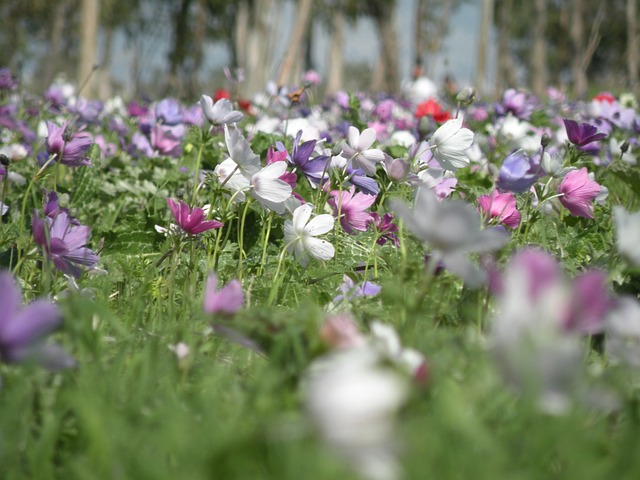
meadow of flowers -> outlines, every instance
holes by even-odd
[[[220,89],[185,104],[173,98],[99,102],[81,97],[70,84],[55,83],[42,96],[26,93],[6,68],[0,76],[0,465],[2,479],[91,478],[395,479],[406,478],[638,478],[640,421],[640,172],[637,159],[640,116],[634,96],[603,93],[580,103],[551,88],[546,99],[510,89],[495,103],[481,102],[469,88],[452,98],[404,98],[342,93],[320,100],[312,83],[285,89],[272,86],[249,102]]]

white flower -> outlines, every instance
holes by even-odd
[[[371,145],[376,141],[376,131],[372,128],[366,128],[361,134],[356,127],[350,126],[348,134],[348,144],[343,147],[343,151],[341,155],[346,159],[351,160],[352,164],[355,169],[361,169],[365,175],[374,175],[376,171],[376,164],[382,162],[385,157],[383,152],[379,149],[370,149]]]
[[[568,166],[570,167],[563,167],[563,157],[559,153],[555,153],[551,156],[548,152],[544,152],[541,164],[542,169],[550,176],[556,178],[562,178],[571,171],[576,169],[576,167]]]
[[[469,287],[479,286],[485,279],[484,273],[468,259],[467,254],[472,252],[483,253],[497,250],[507,243],[509,236],[505,232],[494,229],[481,229],[481,217],[473,207],[461,201],[452,200],[440,202],[432,191],[427,188],[421,187],[416,190],[415,208],[411,209],[403,202],[396,199],[391,201],[391,207],[405,223],[408,229],[420,240],[431,246],[434,250],[432,261],[441,261],[448,270],[463,278]]]
[[[202,95],[200,99],[200,106],[205,117],[213,124],[218,125],[241,122],[243,115],[241,112],[233,110],[231,102],[225,98],[220,98],[214,105],[212,98],[206,95]]]
[[[429,142],[432,149],[433,155],[438,162],[444,169],[454,171],[469,164],[470,160],[469,157],[465,151],[472,146],[474,135],[468,128],[462,128],[463,119],[461,118],[451,119],[447,121],[435,131]]]
[[[260,157],[253,152],[249,143],[241,133],[239,129],[234,126],[231,130],[226,123],[224,126],[225,141],[230,157],[237,165],[241,173],[251,176],[260,171]]]
[[[278,177],[285,173],[287,165],[285,161],[277,161],[267,166],[258,172],[252,175],[250,183],[251,187],[251,193],[263,206],[280,214],[284,213],[285,209],[285,201],[292,195],[292,189],[290,185]]]
[[[624,257],[632,266],[640,267],[640,212],[630,213],[620,206],[614,206],[614,217],[616,225],[616,229],[617,249],[621,256]]]
[[[640,367],[640,305],[636,299],[632,297],[619,297],[616,308],[609,313],[605,326],[606,336],[605,343],[605,347],[607,354],[616,360],[622,360],[632,367],[636,368]]]
[[[9,206],[5,205],[4,203],[0,202],[0,216],[4,216],[7,211],[9,210]]]
[[[230,157],[216,166],[213,173],[218,177],[220,184],[224,183],[225,187],[227,187],[235,193],[234,198],[234,202],[244,203],[246,197],[244,191],[248,190],[250,186],[250,181],[242,174],[234,161]]]
[[[313,363],[307,375],[304,387],[304,397],[307,410],[325,440],[337,453],[350,462],[363,477],[369,480],[391,480],[399,478],[400,471],[394,450],[394,437],[395,415],[406,399],[407,393],[407,384],[399,374],[382,366],[380,355],[373,349],[366,346],[362,348],[351,348],[325,356]]]
[[[284,230],[284,235],[287,251],[292,252],[303,267],[308,264],[308,256],[321,260],[328,260],[334,257],[335,250],[332,244],[327,241],[315,238],[318,235],[325,234],[332,230],[334,223],[334,216],[327,214],[321,214],[309,221],[313,207],[309,204],[304,204],[294,210],[292,220],[285,221]]]

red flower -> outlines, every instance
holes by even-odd
[[[602,103],[606,102],[607,103],[612,103],[616,101],[616,99],[614,95],[609,92],[601,92],[592,99],[594,100]]]
[[[439,123],[443,123],[452,118],[450,113],[446,110],[442,109],[441,105],[434,99],[431,98],[426,101],[419,104],[415,112],[415,117],[420,118],[426,116],[432,116],[435,121]]]
[[[216,90],[213,97],[214,101],[217,101],[223,98],[225,98],[230,100],[231,98],[229,91],[220,88]]]

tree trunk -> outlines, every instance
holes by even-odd
[[[332,12],[331,33],[330,48],[329,52],[330,56],[328,62],[328,68],[326,94],[332,94],[344,88],[343,81],[343,52],[342,50],[345,24],[343,5],[339,1]]]
[[[245,48],[243,53],[245,60],[244,67],[246,80],[243,86],[243,95],[251,97],[256,93],[264,90],[266,83],[271,73],[273,53],[273,37],[278,31],[274,26],[279,14],[276,10],[275,0],[254,0],[249,10]]]
[[[571,62],[571,70],[573,82],[574,94],[575,98],[581,98],[585,96],[587,89],[587,81],[586,72],[582,67],[585,50],[584,27],[584,0],[572,0],[570,34],[573,50],[573,56]]]
[[[497,67],[495,87],[496,92],[503,92],[506,88],[515,86],[515,72],[512,55],[509,47],[511,42],[511,28],[513,9],[513,0],[503,0],[499,7],[498,13],[499,19],[498,24],[498,38]]]
[[[311,16],[312,0],[300,0],[294,24],[294,28],[291,34],[288,45],[277,80],[278,85],[285,85],[291,82],[295,63],[300,57],[301,46],[303,42],[306,32],[309,27],[309,21]]]
[[[191,4],[191,0],[181,0],[178,11],[174,13],[173,24],[173,43],[172,48],[169,54],[169,72],[167,88],[174,93],[180,94],[183,82],[181,81],[180,74],[185,60],[188,55],[189,25],[189,12]]]
[[[398,57],[399,51],[397,33],[395,23],[395,4],[392,2],[385,2],[383,6],[375,17],[376,24],[379,34],[381,52],[380,59],[383,69],[383,80],[382,85],[384,90],[388,93],[396,93],[399,89],[399,72]]]
[[[413,63],[414,70],[414,78],[422,68],[424,60],[423,56],[426,49],[426,37],[424,28],[425,18],[427,14],[427,0],[417,0],[415,17],[414,52],[414,65]]]
[[[532,61],[531,65],[532,77],[532,87],[533,93],[539,97],[544,95],[547,85],[547,78],[546,63],[547,65],[545,38],[545,34],[547,18],[547,0],[535,0],[534,5],[533,45],[532,52]]]
[[[51,31],[49,39],[50,48],[45,63],[45,69],[43,75],[43,83],[45,88],[49,86],[59,72],[61,61],[63,33],[64,31],[69,3],[65,0],[57,3],[54,9]]]
[[[194,29],[193,40],[193,67],[188,84],[188,95],[191,99],[199,97],[200,87],[200,76],[203,59],[203,53],[206,31],[207,9],[207,0],[198,0],[197,7],[197,12]]]
[[[626,5],[627,29],[627,62],[629,82],[629,86],[636,96],[640,96],[639,72],[640,54],[639,46],[640,40],[640,36],[638,28],[638,9],[637,0],[627,0]]]
[[[80,89],[83,96],[92,98],[96,93],[97,77],[94,73],[94,65],[97,64],[97,42],[99,23],[99,0],[82,0],[81,7],[80,55],[77,81]]]
[[[484,0],[483,4],[478,46],[478,53],[476,69],[476,89],[479,95],[486,95],[487,93],[484,86],[486,73],[489,39],[490,35],[494,8],[494,0]]]
[[[107,100],[111,95],[111,72],[110,70],[112,57],[113,29],[112,25],[105,25],[104,48],[101,65],[99,78],[98,95],[101,100]]]

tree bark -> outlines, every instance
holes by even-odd
[[[497,67],[495,87],[496,92],[503,92],[506,88],[514,86],[515,82],[515,75],[512,56],[510,49],[511,36],[511,21],[513,10],[513,0],[503,0],[498,10],[498,39],[497,62]]]
[[[546,68],[547,60],[546,55],[545,34],[547,19],[547,0],[535,0],[534,5],[533,45],[532,52],[532,61],[531,65],[532,75],[532,87],[533,93],[539,97],[544,95],[547,85],[547,72]]]
[[[180,77],[181,68],[188,53],[189,27],[189,12],[191,4],[191,0],[181,0],[178,11],[174,13],[173,34],[173,43],[172,48],[169,54],[169,66],[168,89],[173,92],[181,92],[182,83]]]
[[[375,20],[379,34],[381,52],[380,59],[383,69],[383,77],[382,88],[388,93],[396,93],[399,89],[398,52],[399,54],[397,34],[395,23],[395,2],[384,2],[383,7],[381,7],[375,16]]]
[[[414,51],[414,77],[417,71],[422,69],[424,60],[423,57],[426,50],[426,37],[424,28],[425,18],[427,14],[427,0],[417,0],[415,18]]]
[[[49,39],[50,51],[45,63],[46,66],[44,71],[43,78],[44,88],[48,87],[52,82],[60,70],[62,47],[63,36],[66,20],[67,10],[69,6],[68,1],[64,0],[57,3],[54,9],[51,31]]]
[[[90,98],[96,95],[97,76],[94,73],[94,66],[97,62],[97,40],[99,24],[99,0],[82,0],[81,7],[80,57],[77,78],[78,85],[80,86],[82,95]]]
[[[629,82],[629,86],[636,96],[640,96],[639,72],[640,54],[640,34],[638,28],[638,7],[637,0],[626,0],[627,32],[627,63]]]
[[[586,94],[587,88],[587,81],[586,72],[582,67],[585,49],[584,44],[584,0],[572,0],[570,34],[573,50],[573,55],[571,63],[571,70],[573,82],[574,94],[575,98],[582,98]]]
[[[343,58],[343,50],[342,52],[345,23],[345,17],[342,3],[338,2],[332,13],[331,32],[331,37],[329,53],[330,55],[328,63],[327,94],[331,94],[335,93],[344,87],[343,82],[343,73],[344,69]]]
[[[494,6],[494,0],[484,0],[482,10],[478,47],[478,53],[476,69],[476,89],[479,95],[484,95],[488,93],[485,90],[485,81],[487,61],[489,40],[493,16]]]
[[[264,90],[268,78],[269,78],[272,66],[274,36],[279,31],[274,26],[279,12],[276,12],[276,0],[254,0],[249,10],[245,48],[243,55],[246,61],[243,65],[246,80],[242,87],[243,95],[251,97],[256,93]]]
[[[297,59],[300,59],[300,53],[306,31],[309,27],[309,21],[311,16],[312,0],[300,0],[298,7],[293,29],[277,80],[278,85],[286,85],[291,82],[294,68]]]
[[[113,29],[114,30],[112,25],[106,25],[104,31],[105,31],[104,38],[104,47],[100,69],[98,91],[98,95],[101,100],[107,100],[111,95],[111,73],[110,69],[111,65],[112,57]]]

